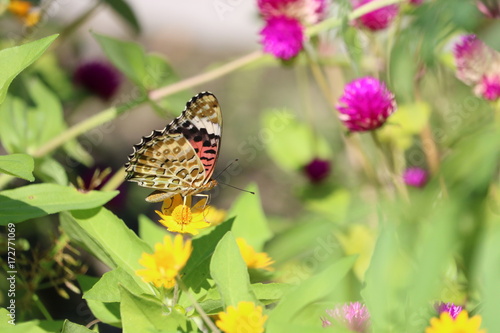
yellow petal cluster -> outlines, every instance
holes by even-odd
[[[193,235],[197,235],[200,229],[206,228],[210,226],[210,222],[207,221],[205,217],[205,212],[207,199],[205,198],[198,202],[191,208],[192,197],[190,196],[185,198],[180,195],[176,195],[166,200],[165,200],[162,206],[162,212],[156,211],[160,218],[159,222],[166,227],[168,231],[180,233],[188,233]]]
[[[157,287],[173,288],[176,284],[175,279],[188,260],[192,252],[192,244],[191,240],[183,241],[183,237],[180,235],[176,235],[174,239],[166,235],[163,243],[157,243],[155,246],[155,251],[153,254],[143,253],[139,263],[146,268],[145,269],[137,270],[136,274],[142,278],[147,283],[152,283]]]
[[[476,315],[470,318],[466,310],[462,310],[455,319],[447,312],[442,312],[439,318],[432,318],[430,322],[431,326],[426,328],[425,333],[486,333],[486,330],[480,329],[481,321],[482,320],[480,316]]]
[[[264,324],[268,317],[268,316],[262,314],[263,310],[261,306],[257,306],[252,302],[242,302],[244,301],[238,303],[237,307],[231,306],[227,307],[226,312],[219,312],[219,320],[216,321],[216,325],[225,333],[239,333],[243,332],[248,333],[260,333],[264,332]]]
[[[268,254],[264,252],[259,253],[242,238],[237,238],[236,241],[239,248],[241,254],[248,268],[264,269],[271,271],[274,269],[270,266],[275,262],[268,256]]]
[[[40,20],[41,13],[40,8],[33,6],[32,2],[28,1],[16,0],[11,0],[7,8],[11,12],[22,20],[26,26],[30,27],[36,25]]]

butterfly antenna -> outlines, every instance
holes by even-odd
[[[240,188],[237,187],[229,184],[224,183],[220,183],[220,181],[218,184],[224,185],[238,190],[252,194],[256,195],[255,194],[255,192],[247,190]]]
[[[219,184],[227,186],[241,191],[253,194],[255,194],[255,192],[250,191],[243,189],[237,187],[229,184],[219,182]],[[233,163],[238,162],[238,159],[235,159],[218,174],[214,179],[216,179],[228,169]]]

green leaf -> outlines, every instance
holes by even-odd
[[[171,330],[175,332],[177,327],[181,326],[185,331],[186,325],[186,318],[174,309],[167,309],[157,298],[148,298],[131,294],[128,290],[120,287],[122,301],[120,305],[120,311],[122,319],[123,332],[149,332],[150,330],[159,331]]]
[[[32,157],[28,155],[24,154],[12,154],[0,156],[0,172],[24,179],[30,181],[34,181],[33,173],[34,167],[34,161]]]
[[[110,303],[106,303],[99,301],[91,299],[87,299],[86,301],[92,313],[88,313],[93,315],[101,321],[112,326],[121,327],[120,309],[120,305],[116,302]],[[84,295],[98,282],[99,278],[84,275],[80,275],[76,277],[81,288],[84,293]]]
[[[36,160],[36,164],[35,173],[43,182],[50,183],[55,183],[64,186],[69,184],[67,176],[66,171],[62,165],[56,160],[49,156],[44,157]]]
[[[410,29],[402,31],[402,32],[392,49],[389,65],[390,69],[390,82],[394,82],[389,88],[398,96],[398,101],[409,103],[413,102],[414,98],[414,84],[417,67],[419,63],[416,56],[416,44],[420,42],[420,38],[414,35],[415,31]]]
[[[261,205],[261,201],[257,186],[253,184],[246,189],[255,193],[255,195],[247,193],[242,193],[234,203],[228,215],[231,216],[236,216],[232,231],[235,237],[242,237],[257,251],[261,251],[265,242],[273,236],[269,226]]]
[[[241,255],[237,244],[231,232],[227,232],[225,236],[220,241],[216,248],[211,261],[210,268],[211,275],[215,282],[222,299],[225,306],[237,306],[238,302],[243,301],[250,301],[256,303],[257,300],[250,287],[250,282],[247,267]]]
[[[157,243],[163,243],[164,236],[170,234],[166,230],[166,228],[159,225],[150,220],[149,218],[144,215],[139,215],[139,237],[152,247]]]
[[[124,41],[98,34],[93,34],[108,58],[112,63],[115,66],[130,80],[140,87],[145,87],[149,78],[147,71],[147,57],[141,46],[137,43]]]
[[[135,33],[139,33],[141,29],[138,21],[136,16],[134,12],[127,2],[123,0],[104,0],[108,5],[129,24],[133,28]]]
[[[63,322],[61,321],[45,321],[35,320],[23,322],[19,321],[18,316],[13,322],[9,311],[5,308],[0,308],[0,332],[5,333],[47,333],[60,332]]]
[[[275,164],[287,171],[296,171],[301,169],[315,157],[327,159],[332,155],[327,141],[304,123],[297,120],[296,116],[285,110],[269,110],[262,115],[262,133],[267,133],[266,148],[268,154]]]
[[[340,282],[346,275],[352,267],[356,259],[355,255],[341,259],[328,267],[320,273],[312,277],[305,281],[300,285],[294,288],[286,295],[271,313],[267,325],[267,329],[271,332],[287,331],[295,326],[294,319],[307,305],[326,297],[334,291]]]
[[[45,51],[55,39],[59,35],[53,35],[23,45],[6,49],[0,51],[0,71],[2,74],[0,78],[0,104],[3,102],[6,96],[8,88],[13,79],[23,70],[31,64],[45,52]]]
[[[0,225],[5,225],[9,223],[21,222],[33,218],[47,215],[69,210],[80,209],[87,209],[97,207],[103,205],[117,195],[118,191],[106,192],[92,191],[85,193],[80,192],[74,188],[53,184],[33,184],[10,190],[0,191]]]
[[[61,224],[72,240],[80,244],[93,254],[100,260],[114,270],[119,267],[135,280],[137,284],[147,293],[152,293],[148,286],[135,273],[136,270],[143,268],[138,262],[144,252],[149,253],[153,252],[150,246],[143,241],[131,230],[126,226],[124,222],[107,209],[101,207],[96,209],[72,211],[61,214]]]
[[[210,261],[217,245],[222,237],[231,229],[234,219],[231,219],[215,227],[211,232],[193,240],[193,251],[184,269],[183,282],[187,288],[191,290],[196,294],[203,294],[213,286],[209,283],[210,275]],[[179,302],[182,305],[188,306],[193,302],[183,294]]]
[[[65,320],[62,328],[61,333],[94,333],[96,332],[89,329],[84,326],[73,323],[68,320]]]
[[[132,293],[138,295],[144,292],[143,287],[139,286],[133,277],[120,267],[106,273],[95,283],[91,289],[84,294],[84,299],[90,299],[103,302],[120,302],[120,286],[128,290]],[[140,284],[144,286],[144,283]]]

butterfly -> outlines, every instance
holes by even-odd
[[[160,202],[179,194],[185,197],[211,189],[217,185],[217,181],[211,179],[219,153],[222,128],[222,116],[219,104],[216,97],[211,92],[201,92],[188,101],[183,112],[162,130],[155,130],[149,136],[143,137],[139,144],[134,145],[134,151],[129,157],[129,161],[125,164],[126,180],[136,182],[141,186],[156,190],[145,199],[149,202]]]

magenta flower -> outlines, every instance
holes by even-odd
[[[414,187],[424,187],[428,180],[428,175],[426,170],[416,167],[412,167],[407,169],[406,169],[403,175],[403,179],[406,185]]]
[[[478,85],[477,85],[475,90],[476,94],[482,97],[487,100],[494,101],[500,98],[500,73],[497,74],[485,75],[482,79]]]
[[[399,10],[399,6],[397,4],[393,4],[377,9],[366,14],[362,16],[357,19],[357,23],[369,29],[374,31],[381,30],[387,28],[397,15]],[[351,0],[354,9],[358,8],[374,0]]]
[[[344,93],[341,97],[336,107],[340,113],[339,118],[349,130],[355,132],[368,131],[376,129],[383,125],[388,117],[395,111],[396,107],[394,96],[387,88],[383,82],[371,77],[364,77],[353,81],[345,86]]]
[[[479,10],[486,16],[490,18],[500,18],[500,0],[480,0],[476,2],[476,4]]]
[[[439,315],[444,312],[448,312],[454,320],[463,309],[461,306],[456,305],[452,303],[437,302],[434,306]]]
[[[423,0],[409,0],[410,4],[416,6],[418,6],[422,4],[423,2]]]
[[[287,60],[297,55],[302,50],[304,39],[305,41],[304,29],[300,22],[296,19],[283,16],[276,17],[273,17],[266,21],[266,25],[260,33],[262,37],[261,41],[264,47],[264,52],[272,54],[276,57]]]
[[[326,0],[258,0],[257,2],[260,13],[266,20],[270,18],[284,15],[288,17],[297,19],[306,25],[314,24],[324,19],[327,9],[327,5]]]
[[[320,158],[315,158],[308,164],[304,167],[304,171],[307,176],[312,183],[318,183],[327,177],[330,173],[330,162],[326,160],[318,159]]]
[[[117,91],[121,82],[121,75],[113,66],[107,63],[99,61],[92,61],[81,64],[74,73],[73,80],[76,85],[82,87],[91,93],[96,95],[105,100],[109,100]]]
[[[333,309],[326,310],[326,313],[335,320],[335,322],[343,326],[352,331],[358,332],[362,333],[367,332],[370,322],[370,315],[365,305],[364,305],[359,302],[350,302],[352,303],[337,306]],[[331,326],[331,323],[328,319],[322,318],[323,327]]]
[[[500,70],[500,53],[488,46],[474,35],[466,35],[461,38],[454,48],[454,53],[457,69],[456,76],[466,84],[472,86],[476,95],[489,100],[497,100],[500,96],[499,86]]]

